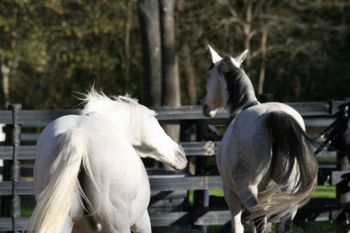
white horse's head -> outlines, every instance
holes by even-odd
[[[102,93],[98,93],[92,89],[86,96],[85,100],[86,104],[82,112],[84,114],[93,114],[105,118],[118,127],[141,157],[150,157],[168,164],[172,167],[179,170],[184,169],[188,163],[184,152],[182,148],[166,134],[156,118],[156,113],[144,106],[138,103],[138,101],[127,96],[117,96],[112,99],[106,96]]]
[[[223,58],[210,46],[208,45],[212,61],[212,65],[207,73],[208,78],[207,83],[207,94],[203,100],[203,112],[205,115],[213,117],[216,113],[218,109],[226,104],[228,99],[227,84],[224,77],[223,72],[228,69],[227,65],[232,65],[239,68],[240,66],[247,56],[249,50],[246,50],[236,57],[235,58],[231,57],[227,57]],[[229,61],[224,61],[229,58]]]

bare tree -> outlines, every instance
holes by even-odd
[[[238,35],[242,40],[244,49],[248,49],[250,52],[245,63],[248,69],[254,59],[260,60],[260,64],[257,89],[258,95],[262,95],[264,92],[264,85],[268,54],[273,52],[280,51],[281,49],[285,50],[290,49],[285,44],[281,45],[269,43],[268,39],[270,33],[274,34],[275,33],[283,28],[283,25],[290,25],[293,21],[288,14],[281,16],[274,12],[279,12],[284,11],[282,4],[272,2],[248,0],[242,4],[232,3],[228,1],[222,2],[226,5],[231,17],[223,21],[223,25],[230,24],[236,29],[235,32],[242,32]],[[254,42],[260,46],[253,46]]]
[[[176,54],[175,35],[175,23],[174,14],[175,0],[160,0],[160,12],[161,28],[162,50],[162,68],[163,86],[162,101],[163,105],[176,106],[180,105],[180,92],[178,68],[178,63]]]
[[[10,67],[4,63],[2,63],[1,66],[1,80],[2,80],[1,85],[2,87],[1,92],[1,96],[3,99],[2,104],[5,108],[6,107],[10,104],[10,95],[9,90],[10,92],[10,87],[9,82],[10,84],[10,77],[9,79],[10,73]]]
[[[161,105],[168,106],[180,106],[180,85],[178,67],[178,63],[176,54],[175,33],[175,18],[174,16],[176,0],[139,0],[138,4],[139,16],[141,28],[143,47],[143,57],[145,74],[144,81],[144,91],[145,103],[148,105],[157,106]],[[169,135],[175,140],[179,140],[179,125],[166,125],[164,128]]]
[[[180,106],[181,102],[180,95],[180,84],[178,68],[178,62],[176,53],[175,34],[175,16],[174,18],[175,6],[176,0],[159,0],[160,6],[161,35],[162,47],[162,75],[163,79],[162,100],[162,105],[167,106]],[[180,126],[178,125],[166,125],[165,128],[166,132],[175,140],[179,140]]]
[[[142,38],[143,57],[144,71],[144,85],[143,92],[144,100],[146,105],[151,106],[161,106],[162,86],[162,70],[161,66],[162,62],[161,53],[161,39],[160,34],[159,9],[159,4],[158,0],[138,0],[138,11],[139,15],[140,27]]]
[[[182,58],[181,56],[182,62],[182,67],[186,81],[186,89],[189,100],[188,102],[191,106],[197,104],[198,98],[197,100],[196,80],[195,70],[194,69],[191,55],[190,50],[187,44],[184,44],[181,51],[182,53]]]

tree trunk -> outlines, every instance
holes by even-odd
[[[143,59],[144,69],[144,83],[143,94],[144,104],[148,106],[161,106],[161,90],[162,86],[161,81],[161,65],[162,61],[161,56],[161,42],[160,35],[159,12],[159,5],[158,0],[138,0],[138,13],[139,17],[141,34],[142,38]]]
[[[262,29],[261,46],[261,63],[259,76],[258,89],[258,95],[261,96],[264,92],[264,84],[265,78],[266,64],[267,48],[267,44],[268,28],[266,27]]]
[[[174,16],[176,0],[159,0],[160,6],[161,37],[162,45],[162,75],[163,79],[162,100],[162,104],[165,106],[180,106],[180,83],[178,69],[178,63],[176,54],[175,35],[175,20]],[[178,125],[166,125],[165,129],[169,136],[178,141],[179,140],[180,126]]]
[[[253,4],[252,0],[249,0],[247,4],[245,23],[243,27],[244,39],[244,49],[246,49],[250,51],[252,34],[252,16]],[[246,59],[245,64],[246,62],[247,67],[249,67],[251,63],[250,58],[250,56],[249,55]]]
[[[1,79],[2,91],[1,96],[3,97],[2,104],[3,107],[8,107],[10,103],[10,86],[9,82],[10,78],[10,66],[9,66],[4,63],[2,63],[1,66],[1,75],[2,81]]]
[[[182,68],[183,66],[186,82],[187,91],[190,105],[196,105],[197,103],[196,81],[195,72],[193,68],[192,59],[188,45],[184,44],[182,50],[183,57],[182,62]]]

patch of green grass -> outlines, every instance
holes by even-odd
[[[314,198],[324,198],[335,199],[336,197],[336,195],[335,186],[318,186],[312,196]],[[209,195],[211,196],[222,197],[224,196],[223,191],[224,190],[218,189],[214,190],[209,190]]]
[[[214,189],[216,190],[209,190],[209,194],[210,196],[223,197],[224,195],[223,190],[219,189]]]
[[[21,207],[21,216],[24,217],[29,217],[31,216],[35,206],[35,204],[22,204]]]
[[[317,159],[319,164],[336,164],[336,157],[329,156],[325,156],[323,157],[318,157]]]
[[[336,187],[334,186],[318,186],[312,196],[314,198],[322,198],[335,199],[336,197]]]

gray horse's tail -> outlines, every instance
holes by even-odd
[[[272,158],[270,168],[270,172],[272,179],[267,186],[266,189],[259,192],[258,201],[257,205],[250,209],[252,218],[258,218],[264,216],[275,219],[279,219],[291,213],[308,201],[317,184],[317,178],[318,166],[317,161],[311,149],[311,141],[299,123],[290,115],[284,112],[278,111],[267,113],[266,120],[266,127],[270,132],[272,144]]]

